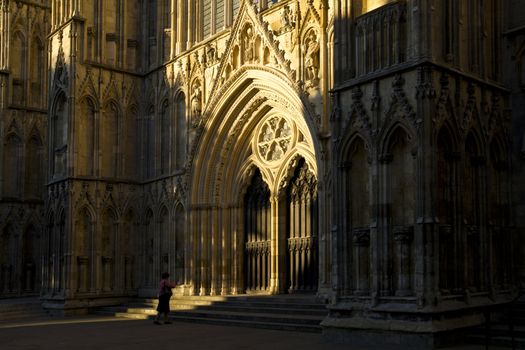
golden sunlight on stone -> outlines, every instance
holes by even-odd
[[[384,5],[389,3],[390,2],[394,2],[391,0],[365,0],[366,2],[366,11],[364,12],[369,12]]]
[[[21,296],[39,296],[45,309],[64,314],[82,314],[99,307],[121,304],[123,315],[140,308],[144,319],[155,312],[161,274],[167,271],[173,283],[173,306],[192,315],[210,308],[232,307],[230,297],[240,303],[266,297],[270,306],[282,297],[314,304],[313,330],[359,347],[372,338],[378,343],[396,340],[424,350],[466,327],[480,325],[486,309],[509,304],[525,285],[525,226],[525,123],[525,13],[522,0],[45,0],[16,1],[0,0],[0,300]],[[139,299],[142,307],[129,306]]]

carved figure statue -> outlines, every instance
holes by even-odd
[[[202,94],[201,89],[199,84],[198,83],[194,85],[194,87],[191,99],[191,110],[192,116],[194,119],[200,117],[202,105]]]
[[[316,84],[318,80],[319,62],[319,45],[315,32],[310,32],[306,41],[305,66],[305,74],[306,80],[309,80],[312,84]]]
[[[246,33],[244,37],[244,45],[245,53],[244,51],[245,58],[245,62],[252,62],[254,59],[255,46],[255,42],[253,32],[251,27],[247,27]]]
[[[285,5],[281,14],[281,22],[283,26],[283,30],[288,29],[290,28],[292,24],[291,21],[291,13],[290,9],[288,5]]]
[[[207,64],[210,65],[214,63],[216,58],[215,53],[215,49],[214,47],[210,45],[207,49]]]

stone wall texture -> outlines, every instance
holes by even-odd
[[[46,0],[18,1],[0,0],[0,297],[40,295],[46,308],[72,313],[136,296],[155,296],[160,273],[168,271],[179,284],[175,293],[183,295],[314,293],[328,302],[329,314],[323,323],[326,333],[343,341],[363,341],[383,331],[385,344],[403,333],[423,347],[434,347],[437,335],[482,322],[483,307],[513,301],[525,286],[525,184],[525,17],[523,0],[373,0],[131,0]]]

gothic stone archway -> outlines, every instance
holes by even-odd
[[[254,293],[270,294],[317,290],[318,269],[316,185],[318,160],[315,156],[319,141],[311,136],[317,134],[309,110],[303,100],[278,72],[256,71],[246,70],[238,80],[230,85],[228,91],[206,108],[202,129],[192,156],[190,213],[188,221],[190,254],[187,262],[191,283],[189,293],[203,295]],[[294,226],[289,224],[297,221],[301,223]],[[297,254],[290,252],[296,248]],[[305,188],[305,181],[310,181]]]

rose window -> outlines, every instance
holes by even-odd
[[[289,149],[292,141],[293,132],[287,120],[282,117],[275,116],[269,119],[265,122],[259,132],[257,148],[261,158],[268,162],[273,162],[281,159]]]

